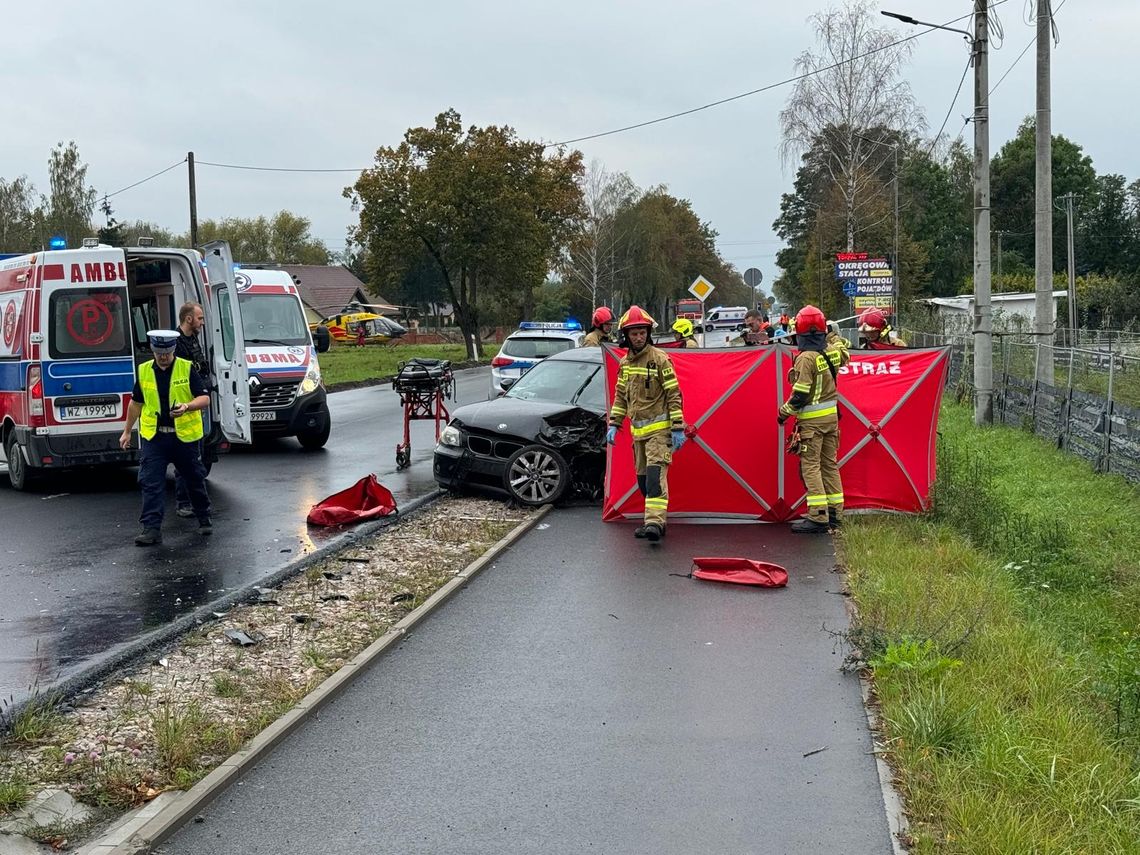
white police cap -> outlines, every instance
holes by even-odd
[[[152,351],[163,352],[169,352],[175,349],[180,335],[178,331],[172,330],[150,330],[147,334],[150,347]]]

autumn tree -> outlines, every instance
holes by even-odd
[[[380,292],[399,281],[427,253],[438,269],[473,359],[483,353],[479,331],[481,312],[512,304],[522,311],[534,305],[534,292],[554,267],[585,214],[578,180],[583,170],[580,151],[547,151],[541,143],[521,140],[510,127],[463,127],[459,113],[452,109],[438,115],[433,126],[408,129],[400,145],[378,149],[374,165],[344,192],[360,215],[351,239],[366,250],[371,284]]]
[[[9,181],[0,178],[0,252],[26,252],[41,248],[46,242],[43,208],[39,203],[35,189],[26,176],[21,176]]]
[[[81,160],[76,142],[72,141],[66,144],[59,142],[50,154],[48,167],[50,194],[43,202],[46,230],[51,235],[60,235],[66,238],[69,246],[79,246],[84,238],[93,236],[92,220],[97,198],[97,191],[86,182],[87,165]]]
[[[580,181],[586,214],[579,228],[572,238],[562,265],[563,281],[572,287],[593,307],[612,300],[617,277],[626,271],[629,260],[627,252],[629,235],[620,230],[619,214],[635,202],[639,191],[627,173],[609,173],[599,161],[593,161]]]
[[[794,65],[799,76],[779,117],[783,139],[781,149],[786,163],[817,148],[820,164],[839,197],[844,218],[845,250],[855,250],[860,225],[872,214],[867,207],[876,205],[882,184],[876,178],[883,165],[893,160],[891,146],[899,144],[903,135],[923,126],[923,117],[900,70],[911,54],[911,43],[899,43],[891,30],[874,26],[873,0],[845,0],[842,6],[819,11],[809,19],[815,31],[819,49],[801,53]]]
[[[311,224],[307,218],[282,210],[271,217],[208,219],[201,222],[198,229],[199,245],[214,240],[228,240],[235,260],[249,262],[269,262],[281,264],[304,264],[323,265],[329,263],[329,251],[324,243],[311,235]]]

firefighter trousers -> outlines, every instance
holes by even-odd
[[[654,523],[664,528],[666,524],[668,504],[668,495],[667,472],[671,462],[672,452],[671,434],[667,431],[662,431],[643,439],[634,439],[633,444],[635,470],[639,488],[645,498],[645,524]]]
[[[844,497],[838,466],[839,427],[836,419],[824,419],[825,425],[815,421],[805,421],[801,419],[798,424],[801,438],[801,453],[800,462],[801,474],[807,493],[807,517],[815,522],[828,523],[829,509],[833,511],[837,520],[842,518]]]

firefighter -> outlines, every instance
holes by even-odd
[[[608,307],[602,306],[595,309],[591,321],[591,331],[584,337],[581,347],[597,347],[612,341],[611,334],[613,323],[613,314]]]
[[[665,535],[668,504],[667,472],[673,455],[685,442],[682,396],[672,363],[666,353],[650,344],[650,333],[655,321],[638,306],[634,305],[619,320],[619,331],[627,351],[620,363],[613,405],[610,412],[607,442],[612,445],[616,442],[616,435],[626,417],[630,419],[638,486],[645,498],[645,522],[635,530],[634,535],[656,543]]]
[[[778,409],[778,423],[782,426],[788,418],[795,416],[800,437],[800,469],[807,493],[807,515],[791,525],[792,531],[798,533],[825,533],[841,526],[844,498],[838,467],[839,428],[838,423],[837,364],[843,358],[837,350],[828,351],[826,339],[827,329],[825,315],[816,306],[806,305],[795,317],[795,326],[799,351],[789,375],[793,395]]]
[[[678,318],[672,326],[675,342],[684,342],[683,347],[687,349],[692,348],[699,348],[699,344],[694,337],[694,328],[692,323],[689,319],[683,318]]]
[[[165,508],[166,471],[171,462],[184,479],[194,514],[198,517],[200,534],[211,535],[210,502],[205,482],[206,474],[201,458],[200,445],[204,432],[202,411],[209,407],[210,400],[205,383],[189,361],[175,356],[179,332],[170,330],[151,330],[147,335],[154,359],[140,365],[120,442],[120,448],[129,449],[135,422],[139,424],[140,445],[138,479],[142,495],[141,533],[134,540],[139,547],[162,543],[161,529]]]
[[[827,333],[825,341],[825,354],[834,367],[838,368],[846,364],[850,361],[849,351],[850,343],[840,335],[838,324],[834,321],[827,321]]]
[[[864,310],[858,318],[859,328],[862,338],[861,349],[873,349],[877,346],[905,347],[906,343],[901,338],[889,325],[883,311],[873,307]]]

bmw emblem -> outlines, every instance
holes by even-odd
[[[497,427],[498,430],[502,431],[507,429],[508,425],[505,423],[500,423]]]

